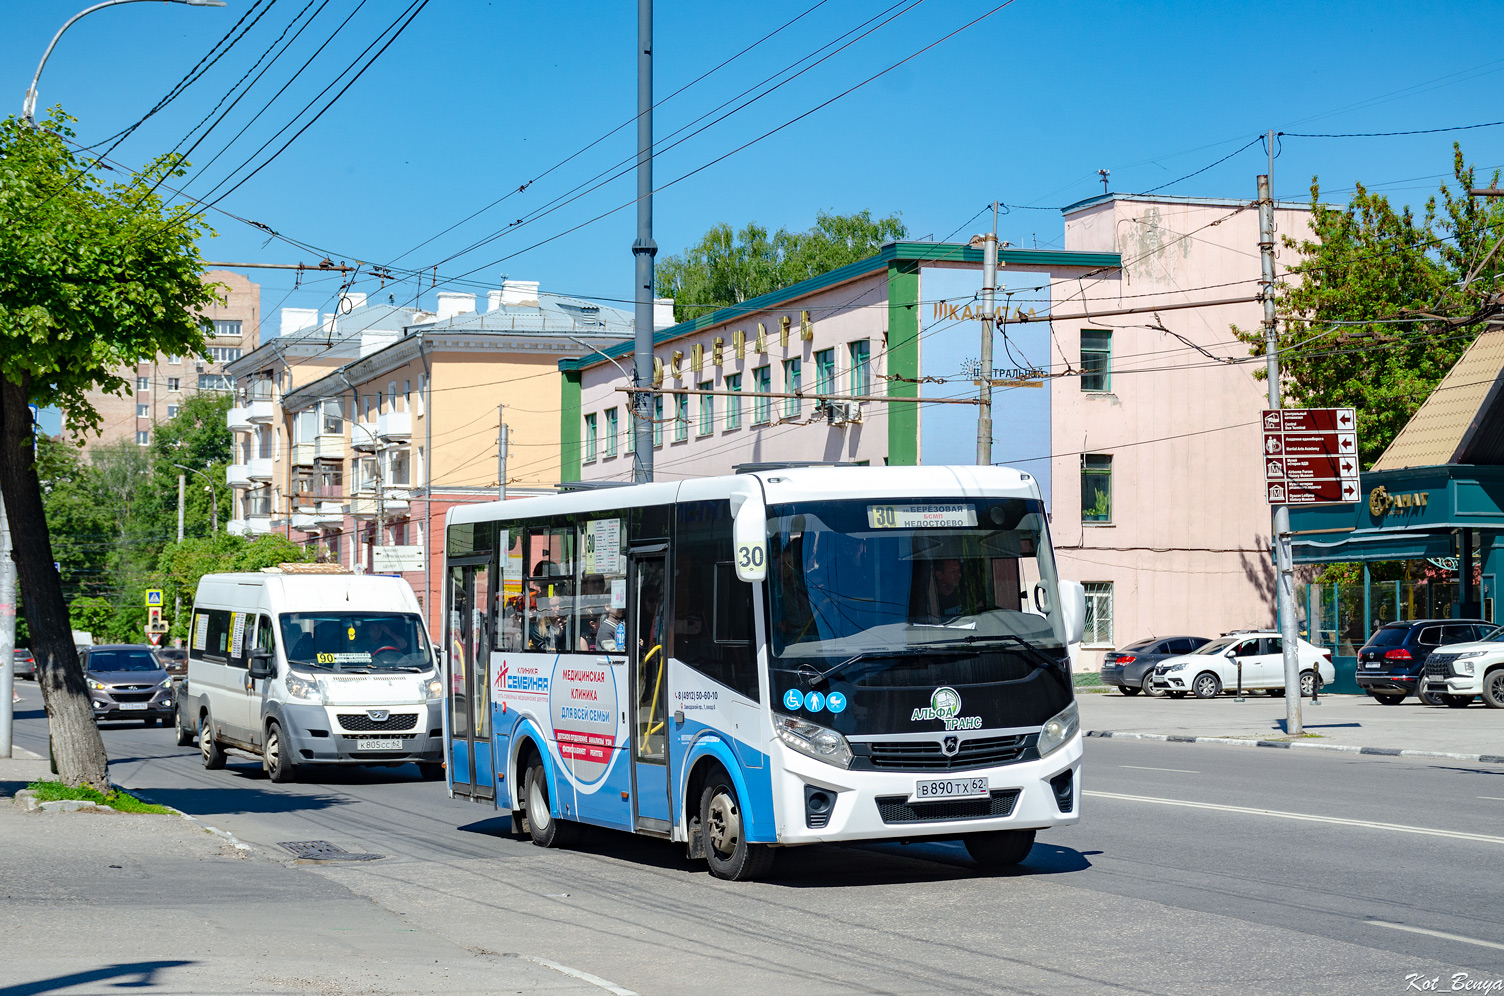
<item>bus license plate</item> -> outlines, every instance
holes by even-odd
[[[990,794],[989,778],[983,777],[974,778],[921,780],[916,782],[913,794],[908,798],[909,803],[945,800],[987,798]]]
[[[399,739],[386,739],[364,738],[358,741],[358,750],[404,750],[404,742]]]

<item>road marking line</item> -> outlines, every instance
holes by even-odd
[[[1447,830],[1281,811],[1153,797],[1140,796],[1084,789],[1082,795],[1124,801],[1143,802],[1225,812],[1276,817],[1296,820],[1436,836],[1486,843],[1504,844],[1504,837]]]
[[[616,996],[640,996],[636,992],[616,985],[595,975],[540,957],[518,954],[509,954],[504,957],[512,957],[531,962],[605,990]]]
[[[1200,772],[1187,769],[1178,769],[1132,765],[1119,765],[1119,767],[1140,770],[1144,770],[1179,773],[1200,773]]]
[[[1504,944],[1433,930],[1377,920],[1366,920],[1368,924],[1464,943],[1500,950],[1504,950]]]
[[[1499,797],[1479,796],[1478,799],[1493,801],[1504,801],[1504,797]]]

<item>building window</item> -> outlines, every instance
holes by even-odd
[[[213,320],[213,336],[218,337],[227,337],[240,338],[242,334],[242,322],[238,320]]]
[[[342,497],[343,489],[343,461],[316,461],[315,466],[317,493],[319,497],[330,498]]]
[[[181,390],[181,379],[177,377],[169,377],[167,380],[167,389],[171,392],[177,392]]]
[[[389,459],[388,476],[388,485],[406,487],[410,482],[410,451],[406,448],[391,450]]]
[[[689,399],[687,394],[675,395],[674,442],[684,441],[688,438],[689,424]]]
[[[145,418],[149,417],[149,404],[139,403],[136,406],[136,417],[141,418]]]
[[[814,356],[816,379],[815,389],[817,396],[827,396],[834,393],[835,365],[835,353],[834,348],[816,352]]]
[[[326,400],[321,404],[322,414],[322,423],[321,430],[324,435],[343,435],[343,417],[340,400]]]
[[[1081,335],[1080,358],[1081,377],[1080,386],[1082,391],[1091,392],[1109,392],[1110,385],[1111,332],[1104,331],[1082,330]]]
[[[771,378],[770,367],[766,365],[753,369],[753,385],[754,391],[758,396],[754,398],[754,424],[767,424],[771,418],[771,400],[767,395],[771,390]]]
[[[173,365],[180,365],[182,360],[181,355],[172,354],[174,355],[169,355],[167,362]]]
[[[221,373],[217,374],[198,374],[198,390],[232,390],[236,384],[234,378],[227,374]]]
[[[624,409],[626,413],[625,428],[625,440],[624,449],[626,454],[630,455],[635,452],[637,427],[640,423],[641,409],[637,407],[641,402],[643,395],[629,395]]]
[[[1083,522],[1102,523],[1111,523],[1112,456],[1102,454],[1083,454],[1081,460],[1081,518]]]
[[[660,394],[653,397],[653,445],[657,447],[663,445],[663,398]]]
[[[388,386],[387,403],[387,409],[393,413],[397,413],[397,390],[396,381],[391,381]]]
[[[150,435],[149,431],[141,430],[136,431],[136,441],[138,445],[145,446],[150,445]]]
[[[228,347],[210,347],[206,350],[205,358],[212,362],[222,363],[231,362],[240,358],[242,353],[241,349]]]
[[[699,419],[698,434],[702,436],[711,434],[714,430],[714,408],[715,396],[710,394],[701,394],[699,398]],[[701,390],[708,391],[712,389],[712,382],[706,381],[699,384]]]
[[[1085,592],[1085,623],[1083,641],[1083,646],[1113,646],[1113,586],[1111,582],[1088,582],[1083,585]]]
[[[136,388],[137,392],[145,392],[149,390],[149,378],[145,377],[138,377],[136,380]]]
[[[858,396],[862,396],[870,394],[870,344],[868,340],[859,340],[849,344],[851,366],[850,383],[850,394]]]
[[[411,384],[411,380],[404,380],[403,387],[404,411],[412,412]]]
[[[176,417],[180,409],[180,406],[174,405],[168,405],[166,409],[168,419],[172,419]]]
[[[617,456],[618,450],[619,415],[618,408],[613,407],[605,410],[604,435],[605,449],[604,456],[609,459]]]
[[[584,462],[594,462],[597,458],[597,417],[595,413],[584,414]]]
[[[802,383],[802,364],[800,358],[795,358],[784,361],[784,392],[791,394],[795,394],[800,391]],[[802,410],[802,399],[798,397],[787,397],[784,402],[783,418],[787,419],[800,417]]]
[[[730,430],[739,428],[741,423],[742,405],[742,399],[738,396],[729,396],[726,400],[726,408],[725,429]],[[725,390],[732,392],[741,392],[741,374],[731,374],[724,378]]]
[[[247,491],[245,498],[245,509],[246,517],[263,517],[271,515],[271,494],[269,486]]]

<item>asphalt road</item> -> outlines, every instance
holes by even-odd
[[[642,994],[719,993],[1250,993],[1398,992],[1436,977],[1446,991],[1460,972],[1472,983],[1504,978],[1504,767],[1153,742],[1088,741],[1082,825],[1045,833],[1017,874],[981,874],[957,844],[818,846],[782,852],[769,882],[733,884],[713,880],[674,845],[597,830],[576,851],[545,851],[512,837],[490,808],[446,799],[441,785],[419,781],[414,768],[338,770],[287,786],[269,783],[254,760],[233,756],[225,771],[203,771],[195,749],[175,747],[171,729],[105,726],[113,779],[278,855],[280,841],[319,840],[388,857],[382,861],[307,868],[472,951],[551,958]],[[45,753],[45,720],[24,704],[17,721],[17,744]]]

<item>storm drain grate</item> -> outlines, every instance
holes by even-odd
[[[368,853],[352,853],[326,840],[279,842],[279,846],[287,850],[300,859],[331,861],[363,861],[381,859],[383,855]]]

